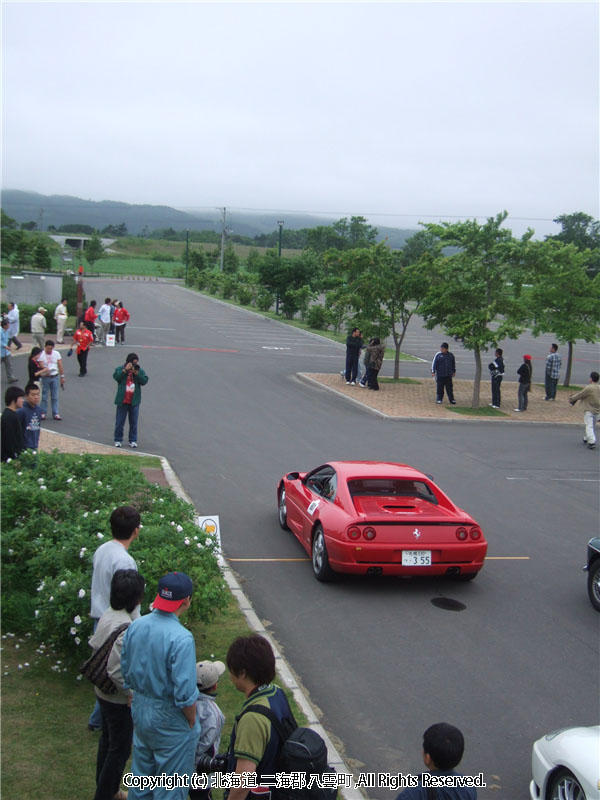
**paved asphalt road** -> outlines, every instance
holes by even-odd
[[[451,721],[464,731],[467,747],[462,767],[466,773],[484,773],[488,786],[479,797],[517,800],[528,797],[531,744],[540,735],[560,727],[598,723],[599,616],[587,602],[583,566],[586,540],[598,530],[598,454],[580,446],[582,429],[571,426],[507,425],[382,420],[296,378],[295,372],[340,370],[344,353],[336,345],[237,310],[167,284],[87,280],[87,297],[122,296],[132,314],[125,348],[95,350],[89,357],[89,377],[77,379],[75,358],[67,360],[68,387],[61,397],[62,432],[111,443],[115,385],[110,374],[132,348],[151,378],[143,393],[140,421],[140,450],[166,454],[201,513],[220,515],[224,551],[235,567],[260,617],[265,620],[322,713],[325,726],[342,741],[348,758],[368,771],[420,771],[421,732],[434,721]],[[303,558],[304,552],[291,534],[282,532],[277,524],[275,486],[283,472],[308,469],[328,459],[402,460],[430,473],[458,504],[469,510],[482,525],[493,557],[527,556],[528,560],[489,560],[475,582],[456,585],[449,580],[351,579],[324,585],[314,580],[309,562],[260,560]],[[524,351],[539,357],[538,375],[551,338],[512,343],[508,357],[515,370]],[[440,336],[414,327],[405,349],[428,360]],[[576,350],[575,381],[585,382],[598,351],[583,345]],[[442,596],[462,601],[467,608],[460,612],[441,610],[430,602]],[[403,374],[427,374],[424,363],[403,367]],[[394,798],[388,790],[370,790],[370,797]],[[459,354],[459,369],[467,371],[471,356]]]

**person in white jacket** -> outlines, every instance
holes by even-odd
[[[110,606],[101,616],[95,631],[88,643],[96,651],[118,628],[124,627],[116,639],[108,659],[107,673],[117,690],[114,694],[105,693],[95,686],[95,692],[101,709],[102,725],[96,760],[96,791],[93,800],[124,800],[126,794],[119,789],[124,769],[131,752],[133,733],[133,724],[130,707],[132,692],[125,688],[121,671],[121,655],[123,640],[127,627],[139,613],[137,609],[144,597],[145,583],[143,578],[136,569],[116,570],[112,578],[110,593]]]

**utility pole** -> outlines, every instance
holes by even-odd
[[[226,225],[226,207],[223,207],[222,212],[222,228],[221,239],[220,262],[220,271],[223,272],[224,264],[224,249],[225,245]]]
[[[278,220],[277,223],[279,227],[278,251],[279,263],[280,268],[281,266],[282,241],[282,234],[284,222],[283,220]],[[276,316],[279,312],[279,294],[277,291],[276,298]]]
[[[188,269],[189,247],[189,234],[190,232],[188,228],[186,231],[186,238],[185,261],[185,285],[188,286]]]
[[[43,219],[44,209],[42,208],[40,208],[39,217],[39,230],[42,231],[43,231]]]

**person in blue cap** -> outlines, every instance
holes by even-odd
[[[189,576],[180,572],[171,572],[160,579],[152,612],[135,620],[128,628],[123,643],[121,666],[125,687],[133,689],[132,713],[134,725],[133,754],[131,769],[133,776],[188,776],[188,781],[195,769],[194,755],[201,728],[196,717],[196,703],[199,693],[196,683],[196,667],[195,644],[192,634],[180,624],[179,618],[191,605],[193,585]],[[140,788],[134,784],[129,792],[129,800],[153,799],[186,800],[188,787],[167,788],[162,786]]]

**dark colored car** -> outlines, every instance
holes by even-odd
[[[596,610],[600,611],[600,537],[594,537],[588,542],[587,549],[587,563],[583,570],[588,571],[588,583],[587,581],[589,599],[591,603]]]

